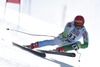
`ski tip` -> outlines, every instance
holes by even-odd
[[[13,42],[12,42],[13,45],[17,44]]]

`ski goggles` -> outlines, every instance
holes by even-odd
[[[83,24],[79,22],[75,22],[75,27],[83,27]]]

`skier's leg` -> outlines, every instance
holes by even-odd
[[[58,46],[55,50],[60,52],[64,52],[72,50],[74,50],[72,46],[75,45],[80,45],[81,43],[82,42],[78,41],[72,44],[67,45],[59,47]]]
[[[31,43],[31,45],[27,45],[26,47],[31,48],[31,49],[41,47],[49,45],[55,45],[61,43],[61,40],[57,38],[52,39],[48,40],[47,40],[35,42],[36,43]]]
[[[49,45],[56,45],[62,42],[61,41],[61,40],[57,38],[55,38],[53,39],[41,41],[38,42],[39,47],[41,47]]]

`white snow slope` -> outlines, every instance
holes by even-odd
[[[44,15],[43,18],[35,13],[32,14],[36,16],[30,16],[24,13],[20,13],[21,16],[19,26],[18,28],[18,24],[18,19],[16,16],[18,15],[16,11],[17,10],[13,10],[9,8],[7,8],[8,15],[7,13],[4,19],[4,0],[0,0],[0,37],[0,67],[100,67],[99,60],[100,59],[99,56],[100,47],[99,42],[100,38],[99,34],[100,34],[99,28],[100,6],[100,1],[98,0],[86,0],[82,1],[78,0],[62,0],[64,4],[68,5],[67,6],[67,9],[65,15],[66,18],[65,19],[66,22],[63,23],[63,25],[69,21],[73,20],[74,17],[79,14],[83,15],[85,18],[85,25],[89,34],[89,47],[86,49],[80,49],[79,52],[81,53],[80,62],[78,62],[79,56],[80,56],[77,52],[73,51],[71,52],[74,52],[78,55],[74,58],[64,56],[60,56],[56,55],[47,54],[47,57],[45,58],[41,58],[37,56],[23,50],[12,45],[12,42],[15,42],[22,45],[29,44],[32,42],[40,41],[43,40],[47,39],[51,39],[53,37],[36,36],[32,36],[14,31],[6,30],[6,28],[10,28],[15,30],[19,30],[25,32],[33,34],[39,34],[56,36],[63,31],[64,26],[60,26],[60,21],[58,25],[56,21],[54,24],[49,22],[51,22],[54,20],[47,22],[52,18],[46,17],[46,14],[41,12],[42,13],[41,15],[45,14]],[[45,46],[47,47],[39,48],[40,49],[52,49],[56,47],[57,46]],[[53,0],[49,0],[45,2],[48,3],[53,3],[53,1]],[[54,21],[59,20],[58,17]],[[57,4],[56,0],[54,0],[54,2],[56,2],[56,6]],[[40,6],[36,6],[36,8],[39,7],[40,9]],[[54,19],[57,15],[55,14],[55,17],[53,17]],[[33,10],[31,10],[34,12],[37,12]],[[61,1],[59,0],[58,0],[59,2]],[[36,0],[35,3],[37,3]],[[48,14],[49,15],[51,16],[52,15]],[[10,19],[11,17],[12,19],[12,20]],[[42,0],[37,0],[40,1]],[[25,0],[21,0],[23,1]],[[45,5],[47,5],[46,3]],[[43,9],[45,9],[44,7]],[[50,13],[52,13],[51,11]],[[41,20],[42,19],[44,20]],[[61,22],[61,19],[60,20]]]

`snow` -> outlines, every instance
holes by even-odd
[[[44,4],[38,3],[39,1],[39,0],[34,2],[38,4],[34,4],[33,6],[37,6],[33,8],[35,8],[30,10],[33,11],[32,15],[28,15],[28,11],[27,13],[28,7],[25,9],[22,4],[22,9],[23,9],[20,14],[20,19],[19,28],[18,25],[18,15],[17,8],[18,10],[18,5],[10,4],[8,4],[7,10],[4,18],[4,8],[5,4],[4,0],[0,0],[0,39],[0,67],[98,67],[100,66],[99,61],[100,63],[99,58],[100,54],[99,53],[100,49],[99,48],[99,38],[100,38],[99,34],[100,34],[99,28],[100,7],[99,0],[92,0],[94,1],[88,0],[84,0],[82,1],[78,0],[72,1],[74,0],[61,0],[63,1],[57,0],[49,0]],[[80,62],[78,62],[79,58],[80,55],[77,52],[73,51],[74,52],[78,55],[74,58],[63,56],[53,55],[49,54],[48,53],[46,58],[42,58],[25,51],[21,50],[21,49],[14,46],[12,44],[13,41],[22,45],[25,44],[29,44],[32,42],[41,41],[46,39],[50,39],[53,37],[36,36],[32,36],[22,33],[14,31],[6,30],[6,28],[8,28],[25,32],[33,34],[37,34],[48,35],[56,36],[63,31],[64,26],[66,23],[67,22],[72,21],[75,16],[77,15],[80,14],[84,16],[86,20],[84,21],[86,22],[85,24],[87,31],[88,29],[89,37],[89,47],[86,49],[80,49],[79,52],[81,53]],[[60,21],[63,19],[61,18],[63,13],[62,14],[63,9],[61,9],[61,8],[66,5],[67,7],[67,9],[63,20],[64,22]],[[57,47],[55,46],[48,46],[44,47],[39,49],[51,49]],[[39,14],[38,15],[38,11],[42,5],[43,8]],[[46,12],[46,10],[44,7],[46,5],[50,7],[47,9],[48,12]],[[22,0],[23,3],[21,4],[25,3],[24,6],[29,1],[25,2]],[[51,7],[50,4],[52,3],[54,4]],[[9,8],[13,5],[14,8]],[[35,11],[33,10],[36,8],[37,8]],[[53,13],[59,11],[55,14]],[[55,5],[54,9],[53,7]],[[53,12],[52,10],[53,10],[55,11]],[[60,7],[57,6],[59,5]],[[51,12],[48,11],[50,11],[51,9]],[[50,8],[50,10],[48,9]],[[33,0],[32,1],[33,3]],[[32,7],[32,4],[31,6]],[[42,16],[39,16],[40,15]],[[61,25],[63,26],[60,26]]]

